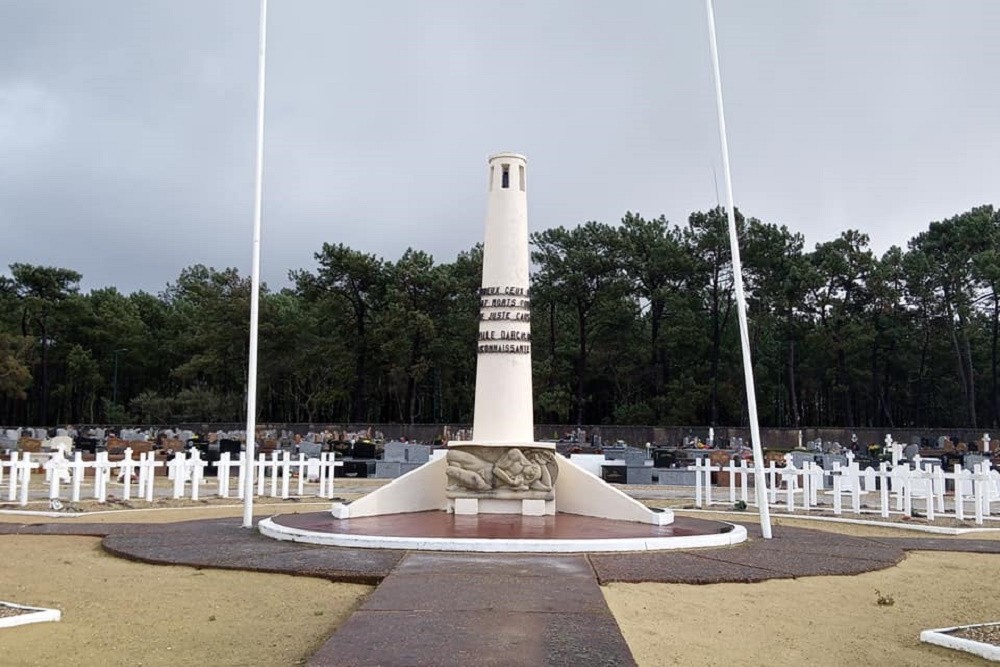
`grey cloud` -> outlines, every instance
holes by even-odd
[[[263,275],[272,286],[283,285],[287,270],[312,266],[312,255],[324,241],[340,242],[393,259],[413,245],[446,262],[481,239],[486,156],[511,149],[529,156],[531,229],[596,220],[615,221],[628,209],[683,222],[690,211],[716,205],[713,169],[721,176],[703,3],[455,2],[340,3],[272,0],[269,11],[268,78]],[[257,2],[47,2],[0,0],[0,259],[66,266],[83,272],[85,286],[158,291],[190,263],[249,268],[256,72]],[[990,2],[744,2],[716,2],[737,205],[750,214],[804,232],[810,246],[853,226],[870,234],[878,251],[904,242],[929,222],[991,200],[999,181],[996,71],[1000,70],[1000,6]]]

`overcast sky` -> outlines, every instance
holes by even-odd
[[[447,262],[482,239],[488,154],[514,150],[528,156],[530,230],[594,220],[615,224],[628,209],[683,224],[690,212],[713,207],[723,185],[703,0],[476,2],[472,1],[354,2],[271,0],[269,10],[262,276],[272,288],[285,286],[289,269],[315,268],[313,256],[323,242],[340,243],[395,261],[410,245]],[[258,6],[255,0],[0,0],[0,262],[62,266],[82,272],[85,290],[107,286],[158,293],[192,263],[250,272]],[[1000,1],[716,0],[716,10],[736,202],[741,211],[805,234],[808,249],[850,227],[867,232],[877,252],[905,242],[931,222],[1000,198]]]

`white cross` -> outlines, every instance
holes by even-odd
[[[95,486],[94,495],[98,502],[102,503],[106,502],[107,496],[107,483],[110,472],[114,465],[109,461],[107,452],[99,452],[96,456],[93,466],[95,470]]]
[[[80,502],[81,496],[81,487],[86,469],[91,465],[82,460],[82,453],[78,449],[74,454],[74,459],[69,465],[72,471],[71,501],[75,503]]]
[[[124,486],[122,496],[125,501],[130,500],[131,496],[132,478],[135,467],[135,462],[132,458],[133,451],[131,447],[127,447],[124,451],[124,457],[118,466],[120,472],[119,477]]]
[[[167,465],[169,471],[170,471],[173,482],[173,498],[176,499],[183,497],[183,491],[186,480],[187,467],[186,464],[186,457],[183,451],[178,451],[173,458]]]
[[[19,499],[19,504],[23,506],[27,505],[28,499],[28,490],[32,469],[39,467],[39,463],[31,461],[31,453],[25,452],[18,466],[18,474],[20,475],[21,483]],[[15,478],[17,476],[12,469],[11,473]]]
[[[199,500],[200,483],[202,482],[204,469],[208,463],[201,458],[201,451],[193,447],[190,459],[186,464],[186,469],[192,481],[192,500]]]
[[[59,498],[59,491],[60,483],[64,481],[69,481],[68,461],[63,454],[62,450],[58,449],[55,453],[43,466],[49,475],[49,496],[50,500]]]

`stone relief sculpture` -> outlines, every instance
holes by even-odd
[[[517,497],[551,498],[558,468],[551,450],[515,447],[504,449],[485,447],[452,448],[448,453],[446,473],[449,484],[447,490],[451,496]]]

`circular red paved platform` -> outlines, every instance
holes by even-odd
[[[336,519],[329,512],[277,515],[270,519],[277,524],[293,529],[324,533],[358,536],[374,536],[447,539],[561,540],[620,539],[694,536],[728,533],[734,529],[733,525],[723,522],[677,516],[672,524],[663,526],[561,513],[549,516],[533,517],[503,514],[456,515],[442,511],[427,511],[410,513],[348,519]]]

